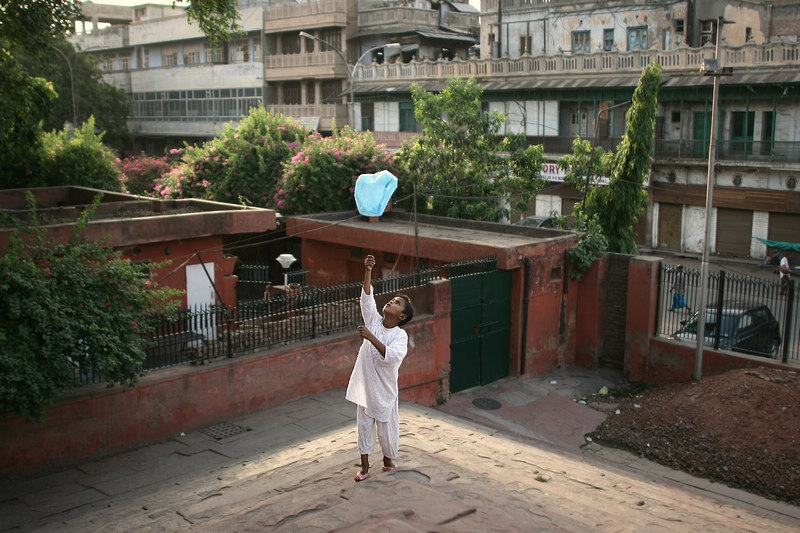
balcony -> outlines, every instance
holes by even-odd
[[[129,35],[128,26],[114,26],[100,30],[96,30],[91,33],[76,34],[69,37],[69,40],[83,51],[94,49],[102,49],[106,50],[123,48],[129,46]]]
[[[563,87],[584,83],[586,78],[581,76],[591,76],[594,85],[602,86],[604,80],[617,80],[622,76],[638,79],[643,68],[654,61],[662,65],[664,74],[691,74],[699,76],[703,59],[714,58],[714,47],[707,46],[702,48],[681,47],[671,51],[651,50],[639,50],[627,52],[604,52],[588,54],[563,53],[539,56],[525,56],[518,58],[485,58],[455,59],[451,61],[413,61],[406,63],[356,65],[353,75],[356,84],[387,83],[395,82],[406,86],[410,83],[428,81],[443,84],[449,77],[474,78],[485,83],[493,83],[498,88],[517,81],[525,86],[533,87],[545,85]],[[723,64],[737,72],[768,71],[778,69],[797,69],[800,58],[800,43],[774,43],[765,45],[749,44],[738,47],[722,48]]]
[[[265,78],[270,81],[285,80],[292,80],[312,78],[345,78],[349,79],[348,68],[336,52],[332,51],[320,51],[309,53],[269,55],[265,57]]]
[[[373,30],[385,28],[388,29],[399,26],[411,27],[419,29],[426,28],[439,28],[439,11],[428,9],[420,9],[409,7],[398,7],[400,6],[363,11],[358,12],[358,27],[359,31]]]
[[[321,0],[307,3],[284,5],[277,5],[266,8],[264,12],[264,33],[279,33],[304,30],[321,27],[346,27],[348,23],[348,2],[344,0]]]
[[[288,117],[297,119],[312,118],[319,118],[319,123],[317,129],[321,131],[331,131],[333,127],[334,118],[337,129],[349,123],[347,107],[345,104],[302,104],[294,105],[286,104],[278,105],[269,103],[266,107],[270,110]]]
[[[168,91],[190,89],[194,90],[209,89],[241,88],[262,87],[263,64],[253,62],[251,63],[238,63],[225,65],[205,64],[195,64],[135,70],[129,72],[131,80],[131,92]]]

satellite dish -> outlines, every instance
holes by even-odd
[[[364,216],[381,216],[393,194],[397,187],[397,178],[389,171],[383,170],[375,174],[361,174],[357,179],[354,194],[358,212]]]

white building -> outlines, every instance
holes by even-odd
[[[705,59],[714,59],[718,22],[722,17],[720,63],[732,73],[720,78],[712,249],[722,255],[763,258],[768,251],[759,238],[800,243],[800,195],[797,190],[800,166],[800,2],[783,0],[709,1],[648,1],[482,0],[480,16],[467,2],[415,0],[323,0],[297,3],[241,1],[242,24],[247,35],[214,49],[182,13],[160,6],[145,5],[130,9],[128,21],[117,11],[102,14],[84,11],[87,18],[113,26],[73,37],[82,49],[100,55],[108,79],[132,95],[132,128],[154,146],[205,139],[258,103],[327,131],[348,123],[373,132],[377,141],[394,147],[417,133],[409,87],[413,81],[430,90],[442,89],[450,76],[475,78],[483,88],[487,107],[507,113],[506,131],[524,132],[532,143],[542,144],[550,162],[569,152],[576,134],[613,148],[625,131],[624,112],[644,66],[655,60],[663,67],[648,214],[638,227],[640,245],[694,253],[702,253],[713,77],[700,74]],[[536,199],[535,214],[570,213],[579,192],[558,185]],[[392,56],[380,46],[392,43]],[[547,174],[558,184],[558,171]]]

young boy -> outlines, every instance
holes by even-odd
[[[363,340],[346,392],[346,399],[357,405],[358,446],[362,466],[355,476],[356,483],[368,479],[370,466],[368,457],[374,446],[376,426],[378,439],[383,453],[383,471],[387,472],[395,469],[394,459],[398,457],[399,433],[398,392],[398,370],[407,352],[408,338],[406,332],[399,327],[410,321],[413,316],[413,308],[409,297],[405,295],[394,296],[383,308],[382,314],[378,313],[371,285],[371,271],[376,262],[372,254],[365,257],[365,274],[361,297],[361,311],[365,325],[358,327],[358,331]]]

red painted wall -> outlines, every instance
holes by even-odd
[[[132,447],[159,441],[307,395],[346,386],[361,340],[355,332],[290,346],[285,349],[219,360],[204,366],[187,366],[156,372],[144,377],[135,388],[94,386],[66,395],[46,411],[46,423],[39,424],[8,414],[0,414],[0,476],[27,475],[58,468]],[[400,370],[401,399],[434,406],[441,395],[441,378],[446,378],[449,369],[450,307],[450,285],[441,280],[413,293],[417,315],[405,328],[409,335],[409,352]]]

